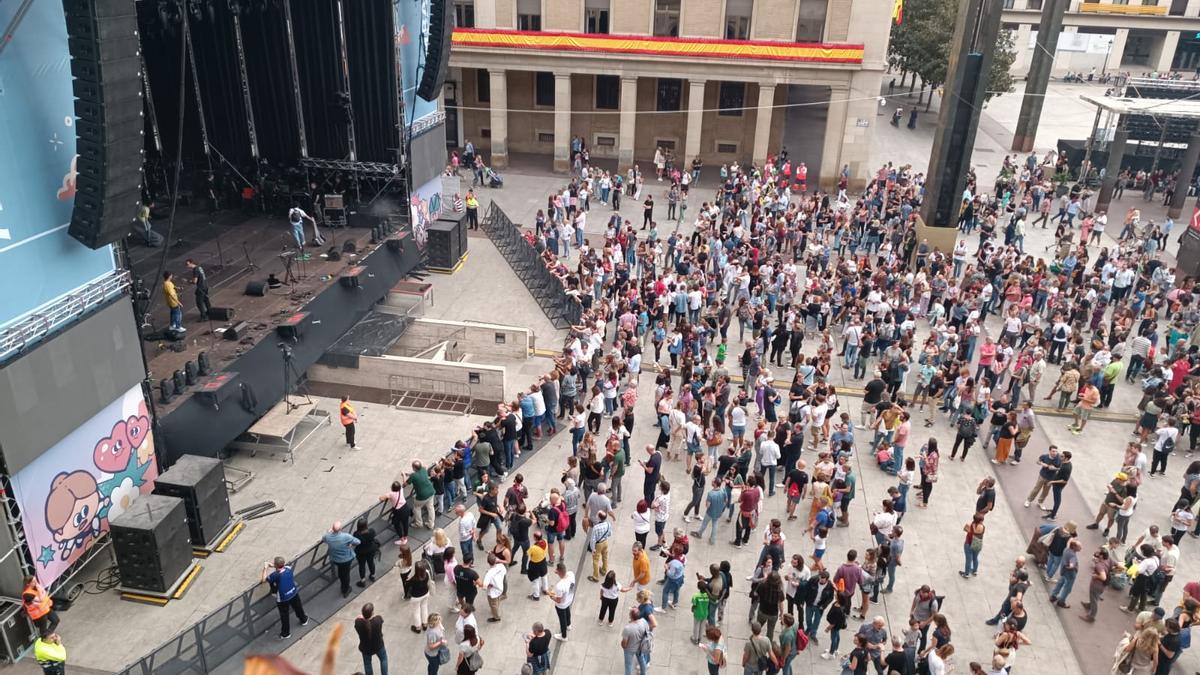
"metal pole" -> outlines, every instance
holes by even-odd
[[[1152,162],[1152,166],[1150,171],[1151,175],[1157,169],[1160,157],[1162,146],[1166,139],[1167,133],[1167,124],[1169,120],[1164,119],[1161,124],[1161,130],[1159,142],[1156,146]]]
[[[304,115],[294,37],[293,24],[291,9],[291,0],[284,0],[283,5],[290,62],[291,77],[297,117],[301,158],[308,158],[308,153]]]
[[[338,0],[336,5],[341,64],[342,80],[347,108],[347,128],[348,154],[350,161],[357,161],[353,110],[346,38],[343,0]],[[355,179],[357,194],[357,173]]]
[[[1086,146],[1085,153],[1081,167],[1080,179],[1086,183],[1087,174],[1091,172],[1090,159],[1095,143],[1095,138],[1098,132],[1102,109],[1098,107],[1097,111]]]
[[[239,13],[234,12],[232,16],[233,21],[243,99],[247,116],[247,127],[249,138],[251,155],[256,161],[259,157],[259,153],[250,88]]]
[[[154,104],[148,72],[144,57],[144,54],[139,54],[143,79],[144,94],[148,113],[149,114],[155,150],[162,156],[162,147],[161,136]]]
[[[181,13],[184,26],[183,35],[185,42],[193,81],[194,93],[199,114],[198,116],[204,152],[207,161],[208,171],[212,172],[211,151],[203,105],[193,45],[190,35],[188,14],[186,10]],[[180,128],[177,132],[182,134],[184,129]]]

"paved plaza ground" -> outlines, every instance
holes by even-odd
[[[416,413],[366,405],[360,430],[361,450],[346,452],[337,428],[325,428],[291,467],[272,459],[236,456],[232,464],[255,470],[256,482],[232,497],[234,509],[270,498],[287,505],[285,513],[252,523],[228,552],[206,560],[204,573],[186,598],[161,609],[121,603],[114,595],[90,596],[63,616],[63,634],[71,636],[72,663],[104,671],[116,670],[243,590],[259,573],[263,561],[277,554],[291,556],[310,546],[333,520],[365,509],[412,458],[434,458],[467,433],[475,418]],[[959,674],[969,661],[989,661],[994,629],[982,623],[1002,602],[1011,561],[1023,552],[1039,512],[1021,507],[1037,468],[1029,460],[1019,466],[994,466],[976,445],[965,462],[946,461],[928,510],[912,508],[903,521],[907,545],[895,590],[867,613],[886,616],[889,633],[905,626],[914,589],[928,583],[947,599],[943,608],[952,628]],[[1122,598],[1110,590],[1094,627],[1077,620],[1079,602],[1086,599],[1086,581],[1079,579],[1067,611],[1049,605],[1047,584],[1034,583],[1028,599],[1030,645],[1019,650],[1018,673],[1107,674],[1115,642],[1132,617],[1116,610]],[[558,350],[562,340],[488,240],[472,232],[468,264],[454,276],[433,278],[437,303],[430,317],[522,324],[535,330],[538,348]],[[1068,419],[1043,411],[1026,455],[1037,455],[1051,442],[1074,452],[1076,469],[1058,522],[1088,522],[1112,474],[1118,469],[1140,394],[1132,384],[1117,388],[1109,421],[1094,421],[1080,437],[1067,432]],[[364,602],[371,601],[383,617],[392,673],[424,673],[420,638],[407,630],[413,612],[403,599],[398,575],[391,572],[361,592],[331,618],[297,632],[289,642],[269,642],[302,669],[315,673],[334,625],[346,629],[338,648],[338,674],[361,668],[351,623]],[[619,619],[633,598],[623,598],[617,627],[597,626],[598,586],[585,580],[592,563],[580,536],[570,543],[567,558],[579,581],[571,640],[553,646],[555,674],[620,673]],[[486,605],[479,610],[486,675],[516,675],[524,658],[522,637],[534,621],[557,625],[550,601],[527,601],[528,582],[513,569],[501,624],[485,624]],[[736,672],[748,631],[748,576],[759,553],[757,546],[731,547],[732,526],[724,523],[714,546],[693,540],[687,578],[719,560],[732,562],[735,586],[724,628],[731,655],[729,672]],[[865,451],[855,459],[859,490],[851,508],[851,526],[832,531],[826,560],[831,569],[842,561],[848,548],[865,549],[870,539],[866,523],[895,479],[880,472]],[[493,198],[516,222],[529,223],[548,192],[565,181],[544,170],[550,159],[515,157],[503,190],[481,190],[485,208]],[[704,656],[690,641],[691,615],[685,608],[660,614],[650,673],[703,673]],[[874,166],[885,161],[925,166],[932,140],[935,112],[922,116],[917,130],[890,127],[885,114],[897,105],[893,99],[875,120]],[[974,154],[982,185],[991,185],[1010,140],[1021,98],[1006,94],[987,105]],[[1057,137],[1083,138],[1094,116],[1076,97],[1089,86],[1054,84],[1036,149],[1043,153]],[[988,521],[979,577],[963,580],[962,528],[974,512],[975,486],[986,476],[998,476],[1000,498]],[[1164,526],[1187,460],[1181,447],[1164,477],[1146,483],[1129,531],[1140,534],[1151,522]],[[554,484],[570,451],[569,437],[561,433],[521,468],[533,504]],[[631,578],[629,500],[619,508],[610,564],[624,584]],[[644,376],[640,390],[639,419],[630,442],[635,456],[656,437],[645,402],[653,400],[653,377]],[[1185,582],[1200,575],[1196,540],[1183,541],[1181,567],[1163,602],[1173,606]],[[820,659],[815,645],[799,656],[792,666],[796,673],[838,673],[836,663]],[[948,448],[955,435],[941,415],[931,430],[915,424],[910,449],[932,436]],[[812,547],[798,521],[786,524],[787,553],[810,553]],[[1144,208],[1144,217],[1161,218],[1163,209],[1129,193],[1110,210],[1120,214],[1132,203]],[[863,386],[835,365],[829,381],[853,395]],[[1053,230],[1029,231],[1025,249],[1037,255],[1049,242]],[[687,484],[682,462],[666,463],[663,478],[683,489]],[[674,493],[670,526],[681,526],[687,490]],[[511,386],[529,379],[545,365],[536,361],[507,377]],[[764,518],[782,514],[784,498],[780,490],[765,503]],[[1187,652],[1174,672],[1200,671],[1200,656]],[[451,617],[448,594],[440,588],[430,608]],[[597,237],[607,207],[598,205],[587,235]],[[1086,555],[1100,543],[1099,534],[1081,529]],[[139,639],[115,641],[105,625],[119,626]],[[626,495],[641,491],[638,476],[625,476]],[[650,181],[646,186],[661,204],[667,187]],[[622,213],[640,220],[640,204],[626,201]],[[1059,369],[1049,367],[1041,391],[1047,393]],[[395,548],[384,547],[384,566],[395,561]],[[791,369],[771,369],[777,379],[791,379]],[[860,451],[870,438],[856,430]],[[849,398],[844,409],[857,410],[857,399]],[[705,181],[693,193],[698,198],[708,190]]]

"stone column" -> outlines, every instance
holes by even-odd
[[[1177,220],[1182,212],[1187,198],[1188,186],[1192,184],[1195,177],[1194,169],[1200,158],[1200,132],[1196,132],[1190,137],[1189,142],[1182,159],[1175,190],[1166,215],[1172,219]]]
[[[682,165],[690,168],[692,160],[702,153],[702,126],[706,80],[689,80],[689,87],[687,115],[687,123],[684,155]]]
[[[1103,71],[1119,71],[1121,66],[1129,32],[1128,28],[1118,28],[1115,32],[1113,43],[1108,53]]]
[[[835,191],[839,178],[842,165],[842,151],[848,111],[847,101],[850,97],[850,88],[846,86],[835,86],[830,88],[830,101],[827,111],[820,167],[811,167],[810,171],[817,168],[818,184],[823,191]]]
[[[1200,16],[1200,0],[1187,0],[1187,2],[1184,14],[1188,17],[1195,17]]]
[[[1108,148],[1109,155],[1095,210],[1107,212],[1114,190],[1116,180],[1121,171],[1126,142],[1128,138],[1128,133],[1123,117],[1119,123],[1113,139]]]
[[[764,164],[768,153],[774,100],[775,83],[759,83],[758,109],[756,113],[756,124],[752,160],[755,164],[760,166]]]
[[[554,73],[555,85],[554,142],[554,159],[553,163],[555,171],[566,172],[570,170],[571,161],[570,152],[571,130],[571,73]]]
[[[1168,31],[1164,36],[1155,70],[1161,73],[1170,72],[1174,58],[1177,50],[1180,37],[1180,31]]]
[[[618,151],[618,171],[625,171],[634,163],[635,141],[635,124],[637,101],[637,76],[622,76],[620,87],[620,105]]]
[[[508,150],[507,145],[508,129],[507,79],[505,70],[488,69],[491,95],[490,112],[491,156],[490,161],[494,167],[503,168],[508,166]]]

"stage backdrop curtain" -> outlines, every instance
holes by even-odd
[[[260,156],[273,164],[289,163],[300,157],[299,122],[295,109],[294,86],[300,90],[310,158],[341,159],[348,158],[347,119],[337,97],[343,86],[336,0],[291,0],[299,82],[292,82],[284,13],[279,2],[256,3],[242,13],[243,43]],[[394,162],[397,136],[395,102],[396,93],[392,17],[390,0],[347,0],[343,5],[358,160]],[[252,169],[252,159],[233,20],[227,2],[205,7],[200,18],[189,17],[209,143],[245,174]],[[143,44],[166,161],[173,161],[178,110],[179,44],[182,34],[178,25],[164,25],[153,3],[139,3]],[[190,78],[186,95],[185,158],[203,161],[197,107]],[[146,148],[153,150],[153,139],[147,134]]]

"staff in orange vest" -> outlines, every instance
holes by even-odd
[[[347,396],[342,396],[340,406],[340,420],[345,430],[346,441],[351,449],[355,449],[355,423],[357,420],[357,415]]]
[[[25,580],[25,585],[22,595],[23,605],[30,619],[38,627],[40,636],[46,636],[54,633],[59,623],[59,617],[53,609],[54,603],[46,589],[32,576],[27,576]]]

